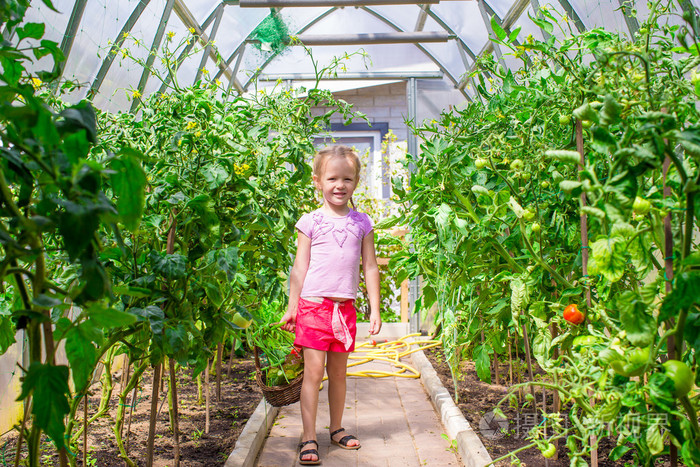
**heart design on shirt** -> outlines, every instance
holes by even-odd
[[[354,222],[356,221],[353,220],[349,220],[346,226],[347,231],[348,231],[352,234],[359,239],[363,238],[362,237],[362,229],[360,225]]]
[[[325,234],[329,232],[333,229],[333,225],[329,220],[325,219],[322,213],[315,213],[312,217],[317,230],[316,229],[317,233],[321,235]]]
[[[334,238],[340,247],[342,247],[344,243],[347,238],[348,234],[346,229],[343,229],[339,230],[333,230],[332,234]]]

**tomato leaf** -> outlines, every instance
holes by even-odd
[[[87,313],[93,322],[103,329],[109,329],[117,327],[121,327],[130,325],[136,322],[137,318],[133,314],[107,307],[100,303],[96,303],[87,308]]]
[[[634,345],[638,347],[647,347],[653,342],[657,329],[656,321],[651,314],[647,304],[641,298],[638,294],[632,291],[627,291],[619,294],[615,301],[620,314],[620,320],[622,327],[627,332],[627,339]]]
[[[143,308],[134,307],[129,309],[128,312],[136,316],[141,321],[148,321],[153,334],[161,334],[163,330],[165,317],[162,309],[154,305],[150,305],[149,307]]]
[[[66,335],[66,345],[65,343],[66,356],[69,362],[74,383],[76,389],[81,390],[88,382],[94,369],[97,358],[97,351],[93,341],[97,340],[101,340],[102,334],[88,321],[70,328]]]
[[[41,39],[43,37],[45,30],[45,24],[41,23],[26,23],[21,27],[14,29],[20,40],[27,38],[37,39]]]
[[[186,268],[187,260],[183,255],[175,254],[161,254],[155,251],[151,251],[149,258],[152,264],[154,271],[166,279],[176,279],[183,278],[186,274]]]
[[[624,248],[624,239],[621,237],[604,237],[590,244],[591,253],[589,267],[589,275],[601,274],[611,282],[616,282],[620,280],[625,273],[626,263]]]
[[[125,148],[120,152],[119,156],[110,163],[110,167],[113,171],[110,177],[114,193],[117,199],[117,210],[122,221],[128,230],[134,231],[138,228],[143,214],[145,197],[145,188],[147,183],[147,179],[142,167],[139,159],[143,155],[131,149]]]
[[[69,370],[68,366],[57,366],[33,362],[22,381],[22,391],[17,400],[24,400],[32,393],[32,412],[36,426],[45,431],[59,449],[64,447],[64,417],[71,411],[68,399],[70,392],[68,384]]]
[[[476,346],[473,353],[473,357],[476,368],[477,374],[480,380],[490,384],[491,380],[490,359],[487,346],[483,344]]]
[[[501,26],[496,16],[497,15],[493,15],[490,20],[491,27],[495,35],[498,39],[498,40],[503,41],[506,37],[507,36],[506,32]]]

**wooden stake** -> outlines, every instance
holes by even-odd
[[[217,402],[221,402],[221,389],[222,367],[223,343],[218,343],[217,348],[216,373],[216,398]]]
[[[532,364],[531,355],[529,347],[529,339],[526,326],[522,323],[522,327],[524,338],[524,345],[526,354],[528,371],[530,381],[533,382],[534,380],[534,373],[532,368]],[[535,390],[533,384],[530,387],[531,394],[533,397],[533,412],[536,412],[536,403]]]
[[[508,340],[508,355],[509,359],[508,359],[509,381],[509,386],[513,386],[513,374],[512,353],[512,342],[510,337],[510,333],[509,330],[507,336]]]
[[[127,456],[129,451],[129,443],[131,428],[132,418],[133,414],[136,404],[136,399],[138,387],[138,384],[136,384],[133,390],[131,402],[130,407],[129,418],[125,443],[125,449]]]
[[[580,216],[582,249],[582,276],[586,282],[585,290],[587,307],[591,308],[591,296],[590,285],[587,280],[588,276],[588,264],[589,253],[587,221],[587,215],[583,212]],[[582,122],[576,118],[576,141],[577,149],[580,155],[579,173],[585,168],[585,158],[583,140],[583,133]],[[590,436],[591,459],[591,467],[598,467],[597,438],[594,434]],[[587,202],[585,193],[583,191],[580,196],[581,202],[581,207],[586,206]],[[595,401],[591,401],[592,406]]]
[[[121,394],[128,383],[130,375],[130,367],[131,369],[130,360],[128,356],[129,355],[125,355],[124,363],[126,368],[123,368],[122,379],[119,394]],[[123,436],[123,424],[120,431],[120,436]]]
[[[161,384],[161,364],[157,364],[154,368],[154,372],[152,388],[151,410],[150,414],[149,433],[147,443],[147,456],[146,467],[153,467],[154,447],[155,433],[156,427],[158,408],[159,389]]]
[[[174,455],[174,463],[175,467],[179,467],[180,457],[179,430],[178,400],[177,389],[177,377],[175,365],[175,361],[173,358],[169,358],[170,392],[172,409],[171,418],[171,424],[175,444]]]
[[[561,403],[558,391],[554,390],[553,393],[553,403],[552,412],[556,413],[560,412],[561,407]],[[550,330],[553,341],[558,335],[558,328],[555,322],[551,324]],[[560,440],[556,439],[553,444],[555,445],[556,449],[555,454],[552,459],[557,460],[559,456],[559,452]],[[558,359],[560,355],[559,348],[555,346],[554,350],[554,354],[555,360],[559,360]],[[556,372],[554,374],[554,384],[558,386],[558,376]]]
[[[207,365],[205,371],[205,382],[204,386],[205,396],[205,433],[208,434],[210,429],[210,402],[209,385],[210,361],[208,358]]]
[[[83,438],[83,465],[87,467],[87,444],[88,422],[88,392],[84,396],[84,409],[83,414],[84,418],[83,423],[84,421]]]

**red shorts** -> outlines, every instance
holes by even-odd
[[[332,316],[336,302],[324,297],[322,304],[300,298],[298,306],[296,318],[295,339],[294,344],[300,346],[323,351],[342,352],[352,352],[355,346],[356,326],[356,311],[354,305],[354,300],[350,299],[338,304],[338,309],[346,325],[350,340],[347,345],[340,339],[333,329]]]

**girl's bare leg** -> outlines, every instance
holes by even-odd
[[[342,352],[332,352],[328,351],[327,356],[328,390],[330,421],[329,429],[331,433],[341,428],[346,396],[346,381],[347,363],[349,354]],[[347,446],[355,446],[361,444],[356,440],[349,440]],[[340,433],[333,438],[339,439],[345,436],[347,433]]]
[[[319,392],[319,388],[323,378],[326,352],[314,349],[304,348],[304,377],[302,385],[300,402],[303,428],[302,442],[316,439],[316,419],[318,404]],[[313,454],[308,454],[303,457],[304,460],[315,460]],[[316,448],[316,446],[311,445],[310,448]]]

